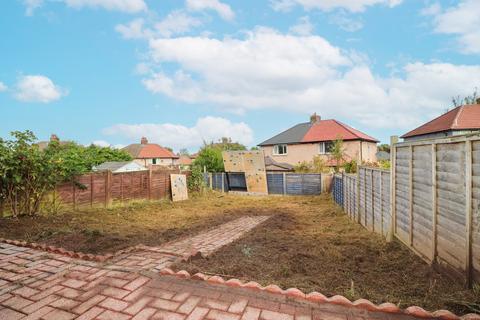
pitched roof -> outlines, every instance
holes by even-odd
[[[331,119],[329,120],[320,120],[312,124],[311,122],[297,124],[297,125],[263,142],[258,145],[263,146],[279,144],[307,143],[326,141],[332,141],[337,139],[348,140],[361,140],[374,142],[378,142],[378,140],[336,120]]]
[[[179,158],[179,163],[182,165],[191,165],[193,161],[191,157],[187,155],[181,155]]]
[[[294,126],[259,144],[260,146],[265,145],[285,144],[294,143],[299,143],[303,138],[308,131],[310,127],[310,123],[301,123]]]
[[[463,105],[451,110],[411,131],[401,136],[402,138],[406,138],[416,136],[445,131],[452,130],[480,129],[480,104],[475,104],[471,105]]]
[[[157,144],[130,144],[122,149],[130,154],[133,158],[137,159],[148,158],[180,158],[168,149],[164,148]]]
[[[110,171],[114,172],[120,169],[129,164],[132,164],[138,167],[139,170],[147,170],[146,168],[138,164],[133,161],[114,161],[110,162],[105,162],[93,168],[97,171]]]
[[[378,142],[376,139],[361,132],[347,125],[336,120],[330,119],[332,120],[322,120],[312,125],[306,134],[303,138],[301,142],[310,142],[327,141],[331,141],[339,139],[346,140],[362,140],[367,141]]]

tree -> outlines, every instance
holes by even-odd
[[[205,144],[200,150],[197,157],[194,162],[193,165],[201,168],[202,171],[205,167],[208,172],[224,172],[224,166],[223,162],[222,151],[228,151],[247,150],[246,146],[243,145],[237,142],[232,142],[231,138],[224,137],[218,141],[220,142]]]
[[[390,145],[388,144],[380,144],[377,149],[379,150],[377,151],[383,151],[389,153],[390,153]]]
[[[189,149],[183,148],[179,150],[179,155],[189,156],[190,154],[188,150]]]
[[[455,97],[452,97],[452,103],[454,107],[457,107],[462,105],[473,104],[480,104],[480,97],[478,94],[477,88],[475,88],[473,93],[470,95],[463,97],[463,98],[459,95]]]
[[[343,140],[339,138],[340,139],[335,140],[330,151],[331,155],[331,157],[335,162],[336,163],[335,168],[335,172],[339,172],[340,167],[344,160],[344,153]]]
[[[237,142],[233,142],[231,138],[226,137],[222,137],[218,142],[214,143],[215,142],[210,143],[211,146],[216,147],[217,147],[223,151],[230,151],[243,150],[247,150],[246,146]]]
[[[85,147],[72,142],[61,145],[58,141],[51,141],[42,152],[35,142],[36,138],[32,131],[21,132],[17,131],[11,133],[12,139],[8,140],[0,139],[0,201],[6,201],[14,216],[27,215],[33,215],[39,212],[40,205],[46,194],[55,188],[58,183],[69,181],[76,183],[75,178],[79,175],[91,170],[92,166],[108,161],[131,160],[130,156],[123,151],[95,146]]]

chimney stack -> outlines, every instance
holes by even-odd
[[[148,141],[146,137],[142,137],[141,140],[141,144],[144,145],[148,144]]]
[[[50,139],[51,142],[55,141],[59,142],[60,141],[59,137],[55,134],[51,134]]]
[[[312,125],[317,123],[321,121],[321,117],[315,113],[311,115],[310,118],[310,122]]]

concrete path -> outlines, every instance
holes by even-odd
[[[0,320],[23,319],[64,320],[73,319],[174,319],[227,319],[245,320],[256,319],[271,320],[370,319],[414,319],[413,315],[449,319],[457,319],[451,313],[441,312],[430,314],[419,308],[411,308],[404,312],[389,303],[377,307],[364,299],[353,304],[343,297],[326,298],[320,294],[314,293],[307,295],[295,289],[283,290],[275,286],[262,287],[252,282],[244,284],[234,278],[225,282],[221,277],[209,277],[199,274],[192,276],[185,272],[174,273],[168,269],[161,269],[178,259],[186,257],[197,251],[207,255],[224,245],[235,240],[269,217],[244,217],[193,237],[173,242],[160,247],[140,247],[101,263],[75,259],[62,255],[9,244],[0,244]]]

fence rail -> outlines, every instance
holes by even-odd
[[[432,139],[410,142],[395,143],[391,146],[392,160],[390,171],[360,167],[357,175],[336,175],[333,187],[333,198],[352,219],[360,223],[368,229],[389,238],[395,237],[426,261],[453,276],[463,279],[469,285],[480,280],[480,135],[475,134],[441,139]]]

